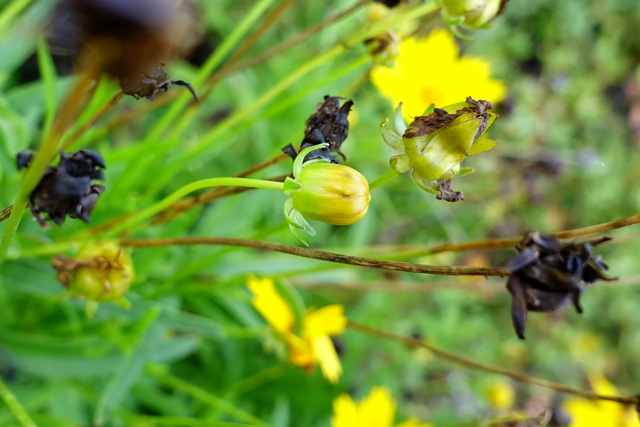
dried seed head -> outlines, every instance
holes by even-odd
[[[29,197],[29,205],[32,213],[43,228],[47,228],[46,220],[50,220],[60,227],[68,214],[72,218],[77,218],[91,224],[89,217],[95,208],[97,200],[105,190],[104,186],[93,182],[94,179],[104,180],[104,171],[106,165],[101,155],[93,150],[81,150],[73,154],[60,152],[60,160],[57,166],[47,168],[38,184]],[[28,167],[32,154],[28,152],[20,152],[17,157],[18,167]],[[47,217],[43,217],[43,213],[47,213]]]
[[[75,258],[69,258],[62,255],[58,255],[52,259],[53,266],[57,271],[58,280],[66,287],[75,294],[91,301],[102,302],[116,301],[124,297],[128,290],[134,277],[133,264],[131,257],[126,253],[115,243],[108,242],[88,245],[79,252]]]
[[[524,333],[528,311],[548,312],[558,310],[572,302],[577,312],[582,313],[579,298],[589,285],[599,280],[616,280],[602,274],[608,268],[598,255],[593,257],[592,248],[611,239],[606,237],[593,241],[582,243],[563,243],[553,236],[535,232],[528,232],[516,246],[518,253],[504,262],[502,266],[510,272],[506,287],[512,295],[512,319],[515,330],[519,338],[524,339]]]

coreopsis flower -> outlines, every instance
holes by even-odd
[[[566,398],[562,404],[562,408],[571,420],[569,427],[640,427],[640,423],[637,412],[630,406],[625,406],[615,402],[600,400],[592,400],[574,396]],[[603,376],[598,374],[590,376],[589,381],[594,392],[600,394],[614,396],[619,394],[615,386]]]
[[[333,406],[334,416],[331,421],[331,427],[393,427],[394,423],[396,409],[396,405],[388,389],[384,387],[376,387],[371,390],[369,395],[356,404],[348,394],[343,394],[333,401]],[[399,427],[432,427],[432,425],[427,423],[421,423],[412,418],[396,426]]]
[[[100,154],[91,150],[81,150],[72,154],[63,152],[59,152],[60,160],[58,165],[47,168],[38,184],[29,196],[29,206],[34,217],[43,228],[47,228],[47,220],[54,222],[58,227],[62,224],[68,215],[72,218],[77,218],[87,223],[91,223],[89,217],[93,211],[98,199],[105,189],[103,185],[94,183],[93,179],[104,180],[104,175],[103,171],[106,167],[104,160]],[[18,170],[28,167],[34,154],[29,151],[24,151],[17,154],[17,164]],[[43,217],[43,213],[47,213],[47,217]]]
[[[503,13],[509,0],[436,0],[441,6],[441,14],[445,22],[450,25],[455,26],[461,26],[468,29],[475,29],[488,27],[493,19]]]
[[[340,305],[331,305],[318,309],[308,308],[300,320],[300,335],[295,334],[296,320],[294,312],[277,290],[273,281],[267,278],[259,279],[251,275],[248,279],[248,287],[253,294],[252,304],[255,308],[273,328],[286,345],[289,353],[289,361],[293,364],[301,367],[307,371],[311,371],[316,364],[320,365],[323,376],[329,381],[333,383],[337,382],[342,372],[342,368],[337,354],[330,337],[342,333],[348,320],[344,315],[344,307]]]
[[[62,255],[55,256],[52,260],[53,267],[57,270],[58,280],[75,295],[85,298],[92,302],[116,302],[121,305],[128,305],[125,296],[129,289],[134,278],[133,262],[130,256],[118,245],[112,242],[103,242],[86,245],[73,259]]]
[[[486,59],[467,56],[460,57],[458,47],[453,36],[448,30],[440,29],[432,31],[426,38],[407,37],[398,46],[399,53],[393,66],[375,65],[371,72],[371,80],[382,95],[396,105],[402,102],[407,117],[422,114],[428,105],[447,105],[455,103],[473,93],[476,97],[496,103],[504,99],[506,92],[506,87],[502,81],[491,78],[491,65]]]
[[[381,123],[382,138],[392,149],[405,152],[390,159],[391,167],[398,173],[412,172],[413,179],[424,191],[437,194],[437,198],[453,202],[463,199],[463,193],[451,190],[451,178],[473,172],[471,168],[461,168],[460,164],[465,158],[494,148],[498,144],[484,135],[496,119],[496,115],[488,112],[492,107],[490,102],[482,100],[476,101],[468,96],[465,102],[454,104],[441,108],[436,108],[429,115],[416,117],[408,127],[404,123],[402,110],[403,104],[398,106],[394,120],[396,131],[387,127],[388,118]]]
[[[528,232],[516,246],[518,253],[501,264],[510,273],[507,283],[507,288],[512,296],[512,320],[515,331],[520,339],[524,339],[528,311],[545,312],[556,311],[572,303],[578,313],[582,313],[579,298],[589,285],[599,280],[616,280],[602,274],[608,268],[600,256],[593,256],[593,247],[612,239],[606,237],[593,241],[581,243],[563,243],[553,236],[535,232]]]
[[[315,236],[315,231],[306,218],[336,225],[350,225],[362,219],[367,214],[370,198],[368,182],[365,177],[356,170],[341,164],[329,163],[327,159],[321,158],[305,161],[307,154],[319,148],[325,148],[329,145],[325,143],[302,150],[296,157],[293,167],[293,178],[289,177],[285,180],[285,194],[289,196],[284,205],[285,215],[293,234],[304,243],[300,230]]]
[[[500,379],[491,383],[487,389],[487,398],[492,407],[498,411],[504,411],[508,410],[513,406],[516,397],[514,389],[510,382],[504,379]]]

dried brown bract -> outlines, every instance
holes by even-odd
[[[68,215],[72,218],[78,218],[87,223],[91,223],[89,218],[95,207],[97,200],[105,189],[104,185],[93,183],[93,179],[104,180],[103,170],[106,166],[103,158],[99,153],[89,150],[81,150],[73,154],[60,152],[60,160],[57,166],[48,167],[38,184],[29,197],[29,206],[35,218],[43,228],[47,228],[46,220],[51,220],[59,227]],[[17,165],[19,170],[28,166],[34,154],[28,151],[19,153],[17,157]],[[43,213],[47,213],[48,217],[44,218]]]
[[[338,157],[329,153],[333,152],[337,153],[346,160],[347,156],[341,152],[341,146],[348,136],[349,128],[349,124],[348,117],[350,110],[354,103],[352,100],[348,100],[340,106],[341,97],[326,95],[323,102],[319,103],[314,114],[309,117],[306,122],[305,136],[298,152],[309,147],[323,143],[329,143],[328,147],[315,150],[308,154],[305,161],[323,158],[331,163],[340,164]],[[294,159],[298,155],[291,144],[285,146],[282,150]]]
[[[518,253],[501,264],[510,272],[506,287],[512,295],[512,319],[515,330],[519,338],[523,339],[528,311],[548,312],[557,310],[572,302],[578,313],[583,313],[578,299],[588,285],[599,280],[615,280],[604,275],[603,271],[609,269],[600,256],[593,256],[593,247],[610,240],[608,236],[597,240],[581,243],[563,243],[553,236],[533,231],[525,234],[522,241],[515,247]]]

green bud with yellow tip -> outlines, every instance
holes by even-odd
[[[508,0],[438,0],[441,5],[441,14],[445,22],[453,26],[461,26],[470,29],[486,28],[490,25],[491,21],[504,12]]]
[[[453,191],[450,186],[451,178],[471,173],[472,168],[461,168],[461,162],[468,157],[494,148],[498,144],[484,135],[498,116],[488,112],[492,107],[490,101],[476,101],[469,96],[466,101],[441,108],[434,108],[430,114],[416,117],[408,127],[405,125],[400,104],[396,110],[395,122],[396,132],[388,127],[386,118],[381,125],[382,138],[391,148],[405,153],[391,157],[390,163],[392,168],[399,173],[411,171],[414,181],[427,192],[437,194],[437,198],[449,201],[456,201],[464,199],[462,193]]]
[[[308,221],[309,219],[336,225],[350,225],[360,220],[366,215],[370,200],[369,185],[365,177],[355,169],[341,164],[329,163],[322,159],[315,159],[304,163],[304,159],[309,152],[325,147],[328,144],[319,144],[301,151],[296,158],[293,169],[294,178],[288,178],[285,182],[285,194],[290,197],[285,203],[285,216],[294,235],[306,244],[301,236],[300,230],[315,236],[315,231]]]
[[[54,267],[57,271],[59,281],[74,294],[85,298],[89,301],[100,302],[121,302],[129,289],[134,277],[133,263],[131,257],[118,245],[112,242],[103,242],[86,245],[74,258],[57,255],[52,261]]]

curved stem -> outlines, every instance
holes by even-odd
[[[1,265],[7,253],[10,244],[17,230],[24,212],[27,206],[29,197],[31,193],[39,183],[42,176],[55,154],[60,139],[65,130],[67,130],[77,112],[85,105],[87,97],[87,91],[92,83],[89,78],[82,78],[75,86],[67,98],[50,132],[44,138],[34,158],[27,171],[12,208],[0,245],[0,263]]]
[[[111,234],[123,231],[138,224],[148,218],[160,212],[190,193],[205,188],[221,186],[235,186],[268,189],[283,191],[284,183],[278,182],[245,178],[227,177],[213,178],[196,181],[186,185],[165,198],[159,202],[131,216],[110,230]]]
[[[384,184],[399,175],[395,170],[390,170],[376,179],[369,184],[369,189],[372,190]]]
[[[437,266],[398,261],[393,261],[353,256],[300,247],[250,239],[222,237],[184,237],[182,238],[131,239],[121,240],[120,244],[124,246],[139,247],[159,247],[175,245],[213,245],[240,246],[263,250],[285,253],[297,256],[331,262],[386,270],[438,275],[456,275],[505,276],[509,274],[507,270],[503,268],[460,266]]]
[[[29,414],[20,403],[18,399],[15,396],[0,378],[0,396],[15,417],[23,427],[36,427],[38,426],[34,423]]]
[[[422,347],[428,349],[436,356],[467,367],[510,377],[515,380],[539,386],[561,392],[580,396],[585,398],[592,399],[606,400],[616,402],[623,404],[631,404],[635,405],[640,404],[640,396],[627,397],[602,395],[593,392],[531,376],[522,373],[499,367],[479,362],[442,349],[422,340],[417,339],[370,327],[353,321],[349,321],[347,327],[353,330],[377,337],[406,344],[412,347]]]

